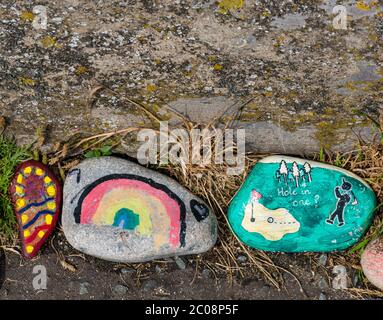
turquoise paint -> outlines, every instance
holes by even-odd
[[[120,227],[124,229],[130,230],[134,230],[139,224],[139,215],[138,215],[131,210],[130,209],[122,208],[116,214],[114,220],[113,226]]]
[[[279,175],[280,162],[265,163],[258,162],[229,206],[228,215],[229,222],[234,232],[242,242],[250,246],[261,250],[291,252],[319,251],[323,252],[346,249],[357,242],[370,225],[376,205],[376,198],[374,192],[359,180],[350,176],[346,173],[326,168],[318,167],[316,162],[309,162],[311,166],[311,183],[302,165],[298,165],[299,187],[296,186],[296,182],[292,173],[286,175],[287,185],[285,184],[283,175]],[[254,189],[263,196],[259,200],[259,204],[271,210],[275,210],[279,208],[285,208],[293,218],[287,221],[298,221],[294,228],[300,224],[300,228],[297,232],[285,234],[280,240],[272,241],[268,240],[258,232],[249,232],[242,225],[246,205],[251,203],[250,198]],[[335,194],[335,188],[342,186],[344,179],[351,184],[354,196],[350,194],[350,200],[345,207],[344,212],[345,222],[344,226],[338,226],[338,220],[334,219],[334,224],[329,224],[325,222],[336,208],[338,199]],[[287,168],[292,169],[293,158],[286,159]],[[338,188],[342,195],[348,191]],[[357,200],[357,204],[355,204],[355,196]]]

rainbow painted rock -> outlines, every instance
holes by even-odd
[[[284,156],[272,156],[263,159],[257,163],[232,201],[228,211],[228,219],[233,231],[241,241],[250,246],[262,250],[288,252],[300,252],[311,251],[322,252],[345,249],[357,242],[370,225],[376,205],[376,198],[374,192],[361,178],[343,169],[322,163]]]
[[[100,157],[86,160],[69,172],[64,185],[64,198],[62,223],[65,235],[72,246],[83,252],[106,260],[124,262],[141,262],[163,257],[187,254],[197,254],[207,251],[215,244],[217,235],[217,224],[215,215],[207,205],[173,180],[163,175],[128,161],[113,157]]]
[[[9,188],[9,193],[17,219],[23,254],[27,258],[31,258],[35,256],[40,248],[52,232],[55,227],[61,209],[62,195],[60,184],[58,180],[48,167],[36,161],[31,160],[23,163],[17,167]]]
[[[363,253],[361,259],[361,265],[364,273],[370,282],[375,286],[381,290],[383,290],[383,238],[379,238],[370,243],[366,248]]]

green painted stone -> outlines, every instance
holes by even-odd
[[[371,223],[376,205],[376,198],[372,189],[360,178],[352,173],[340,168],[322,163],[284,156],[272,156],[263,159],[257,163],[232,201],[229,207],[228,216],[229,222],[234,232],[241,241],[248,245],[257,249],[272,251],[293,252],[303,252],[310,251],[321,252],[346,249],[357,242],[364,233]]]

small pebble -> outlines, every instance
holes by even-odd
[[[335,290],[343,290],[348,288],[348,280],[347,269],[342,265],[335,265],[333,269],[333,274],[337,275],[333,278],[332,285]]]
[[[318,260],[319,265],[324,266],[326,265],[328,258],[327,254],[321,254],[320,258],[319,256],[319,262]]]
[[[82,295],[88,294],[88,292],[89,292],[87,288],[89,285],[89,283],[87,282],[82,282],[84,283],[80,283],[80,285],[79,294]]]
[[[131,268],[122,268],[120,271],[120,273],[124,275],[131,274],[135,272],[135,269]]]
[[[5,288],[2,290],[2,296],[7,297],[9,293],[9,290]]]
[[[158,283],[157,281],[153,279],[149,279],[149,280],[144,281],[142,285],[142,289],[146,292],[152,291],[156,288],[158,287]]]
[[[239,263],[243,263],[247,262],[247,257],[243,255],[239,255],[237,258],[237,260]]]
[[[155,272],[158,274],[162,274],[163,272],[163,268],[162,268],[158,265],[156,265],[155,268]]]
[[[185,261],[186,259],[179,257],[175,256],[177,257],[174,257],[174,260],[177,265],[179,269],[184,270],[185,270],[187,266],[187,262]]]
[[[359,282],[359,278],[358,274],[355,274],[353,278],[353,286],[356,287],[357,287],[357,286]]]
[[[321,293],[319,297],[319,300],[327,300],[327,298],[325,294],[323,293]]]
[[[212,273],[211,270],[207,269],[203,269],[202,273],[202,277],[205,279],[210,279],[212,277]]]
[[[128,289],[126,286],[122,285],[116,285],[113,289],[113,293],[117,295],[125,295],[127,293]]]
[[[327,280],[325,278],[321,277],[321,279],[319,281],[318,285],[321,290],[325,290],[329,288],[329,286]]]

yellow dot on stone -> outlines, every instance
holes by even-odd
[[[25,214],[24,214],[21,216],[22,222],[23,223],[27,222],[28,218],[29,217]]]
[[[48,209],[53,210],[57,209],[56,208],[56,206],[55,202],[48,202],[47,205]]]
[[[54,186],[48,186],[46,190],[49,196],[55,196],[56,192],[56,190]]]
[[[47,185],[48,184],[52,181],[47,175],[44,179],[44,181]]]
[[[371,8],[369,4],[363,1],[357,1],[355,5],[359,10],[367,11],[371,10]]]
[[[20,198],[20,200],[19,198],[16,202],[17,209],[20,209],[24,207],[26,203],[25,204],[25,200]]]
[[[26,237],[30,236],[30,231],[29,230],[25,230],[23,234],[24,234],[24,237]]]
[[[35,172],[37,176],[41,176],[45,173],[44,172],[42,169],[38,168],[37,168]]]
[[[20,19],[24,21],[33,22],[35,16],[34,16],[33,12],[27,11],[23,11],[20,15]]]
[[[32,172],[32,168],[31,167],[27,167],[24,169],[24,173],[26,174],[30,174]]]
[[[21,174],[19,174],[17,178],[17,183],[22,184],[23,182],[23,175]]]
[[[45,234],[45,232],[43,231],[39,231],[38,234],[39,237],[42,238],[43,238],[43,237]]]
[[[16,193],[21,194],[23,193],[23,189],[19,186],[16,186],[15,189]]]
[[[47,224],[50,225],[52,224],[52,221],[53,219],[51,215],[46,215],[45,219]]]
[[[27,253],[32,253],[34,248],[33,246],[27,246],[26,249]]]

